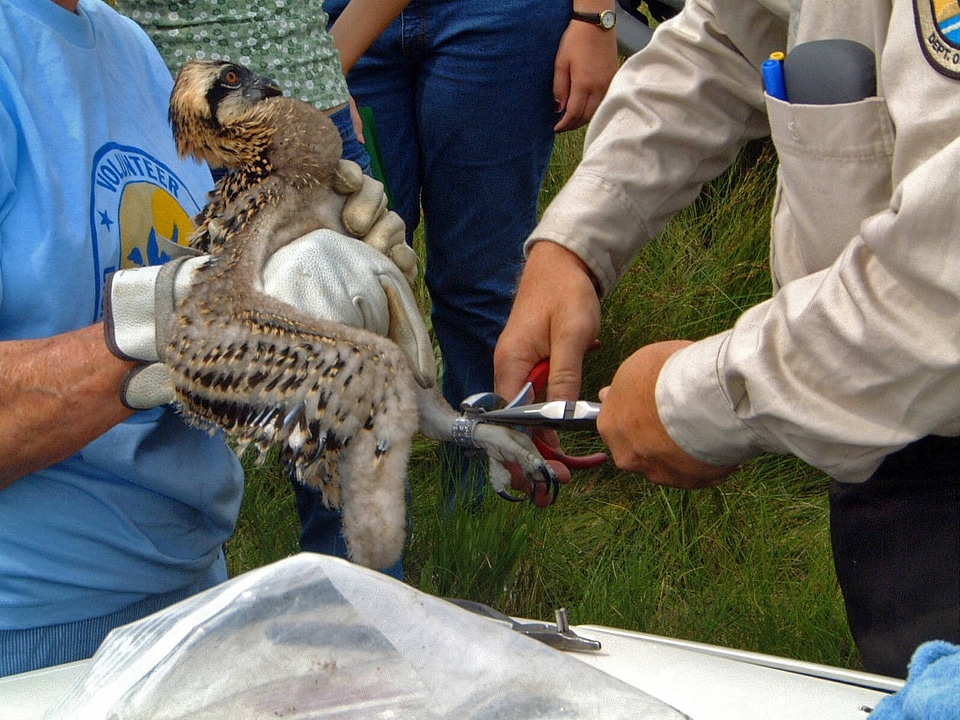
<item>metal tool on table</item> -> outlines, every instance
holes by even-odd
[[[601,642],[577,635],[569,626],[566,610],[562,608],[555,610],[556,624],[533,622],[521,622],[485,604],[469,600],[444,598],[448,601],[474,613],[509,624],[512,629],[557,649],[565,651],[597,651],[601,649]]]
[[[545,459],[559,462],[571,471],[596,467],[607,461],[609,457],[603,452],[580,456],[567,455],[559,447],[548,444],[543,435],[544,430],[596,430],[596,420],[601,404],[583,400],[538,402],[545,392],[549,373],[549,359],[543,359],[533,368],[520,392],[510,401],[492,392],[477,393],[466,398],[460,405],[465,421],[497,424],[510,426],[529,435],[537,449]],[[501,490],[500,496],[512,501],[525,500]],[[551,489],[552,493],[551,503],[555,501],[559,490],[559,484],[554,484]]]

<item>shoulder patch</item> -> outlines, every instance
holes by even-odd
[[[924,54],[929,63],[941,74],[956,79],[960,79],[960,2],[956,0],[913,0],[917,33]]]

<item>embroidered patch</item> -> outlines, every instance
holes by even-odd
[[[927,60],[939,73],[960,80],[960,2],[956,0],[914,0],[916,26],[920,42]]]

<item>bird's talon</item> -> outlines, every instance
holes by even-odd
[[[505,490],[500,490],[496,493],[504,499],[511,502],[523,502],[532,498],[514,496]]]
[[[551,485],[552,492],[551,505],[555,503],[558,497],[559,492],[560,488],[560,483],[555,478]]]
[[[558,484],[559,481],[557,477],[556,472],[549,464],[544,463],[539,468],[542,477],[542,481],[547,483]]]
[[[549,464],[545,464],[540,469],[543,477],[542,484],[548,485],[551,498],[550,505],[554,504],[558,497],[561,482],[557,475],[555,470]]]

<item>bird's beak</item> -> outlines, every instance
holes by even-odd
[[[244,92],[244,96],[254,102],[257,102],[266,98],[278,96],[282,95],[282,90],[276,81],[268,77],[257,74],[255,74],[254,82],[248,84]]]

